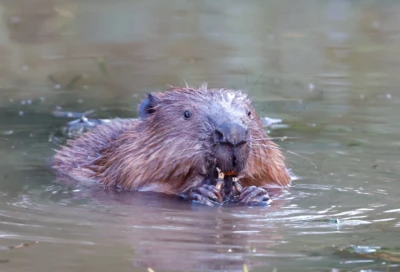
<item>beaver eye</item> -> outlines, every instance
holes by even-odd
[[[190,111],[186,110],[184,113],[184,117],[186,120],[190,118],[192,115]]]
[[[247,112],[248,117],[251,117],[251,111],[249,109]]]

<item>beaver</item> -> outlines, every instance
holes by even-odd
[[[185,87],[171,87],[164,92],[148,94],[138,107],[138,119],[114,119],[110,122],[101,125],[75,139],[69,140],[65,146],[56,151],[52,165],[60,174],[78,181],[93,181],[107,186],[111,186],[126,190],[151,191],[180,196],[191,201],[209,205],[221,204],[233,195],[236,203],[251,203],[266,204],[270,202],[266,186],[271,185],[288,186],[291,180],[289,173],[285,165],[285,159],[279,148],[267,135],[260,119],[246,94],[238,90],[226,89],[208,89],[207,84],[203,84],[199,88]],[[217,181],[222,181],[223,191]]]

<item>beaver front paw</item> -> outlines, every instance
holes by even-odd
[[[193,202],[210,206],[217,205],[221,203],[223,198],[219,190],[216,186],[204,184],[202,186],[190,189],[187,193],[183,194],[181,194],[181,198],[182,197],[189,200]]]
[[[252,186],[251,186],[244,188],[241,192],[238,201],[238,203],[250,205],[267,205],[272,202],[266,190],[260,187]]]

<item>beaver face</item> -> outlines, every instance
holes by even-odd
[[[174,89],[170,92],[151,94],[142,102],[139,108],[139,114],[142,120],[147,123],[147,127],[152,129],[148,133],[153,134],[163,140],[161,144],[170,145],[171,149],[182,154],[189,153],[191,162],[198,161],[198,171],[203,173],[210,172],[213,167],[218,167],[225,173],[238,174],[245,168],[250,152],[250,132],[255,112],[246,96],[242,93],[230,90],[218,89],[207,90],[206,87],[198,89]],[[168,154],[173,158],[177,155]]]
[[[225,173],[237,174],[243,170],[246,164],[249,154],[250,149],[249,142],[249,129],[248,122],[251,121],[248,115],[248,111],[244,105],[240,104],[213,102],[208,105],[210,110],[208,116],[209,123],[212,124],[208,132],[211,136],[213,155],[215,159],[215,164]]]

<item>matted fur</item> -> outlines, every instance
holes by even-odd
[[[99,126],[76,139],[68,141],[67,145],[57,151],[54,157],[54,167],[62,174],[80,181],[96,181],[108,186],[117,186],[129,190],[155,191],[170,194],[178,194],[200,185],[209,177],[214,156],[214,149],[215,144],[212,140],[212,134],[215,129],[212,118],[225,118],[236,121],[240,121],[247,125],[249,137],[248,143],[250,152],[245,165],[239,176],[242,181],[243,186],[262,186],[270,184],[285,186],[289,184],[290,178],[285,166],[283,157],[277,145],[270,140],[265,131],[260,120],[246,95],[239,91],[223,89],[207,89],[207,85],[203,84],[200,88],[180,88],[172,87],[164,93],[155,93],[151,96],[157,100],[153,113],[139,120],[134,121],[130,120],[116,119],[109,123]],[[189,109],[193,114],[192,120],[184,120],[180,114]]]

